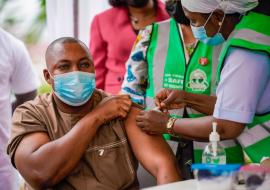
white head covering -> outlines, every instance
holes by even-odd
[[[205,13],[210,13],[217,9],[221,10],[225,13],[231,14],[232,13],[238,13],[243,14],[248,11],[254,8],[258,5],[258,0],[181,0],[182,6],[186,8],[188,10],[192,12]]]

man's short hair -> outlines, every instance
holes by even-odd
[[[46,58],[47,56],[55,46],[55,45],[59,44],[63,44],[61,45],[68,43],[75,43],[79,44],[84,48],[86,52],[89,52],[88,48],[81,40],[71,37],[63,37],[59,38],[55,40],[51,43],[50,44],[47,49],[46,52],[45,56],[46,54]]]
[[[59,38],[55,40],[51,43],[50,44],[47,48],[45,55],[47,69],[48,68],[49,70],[48,59],[51,56],[49,55],[53,55],[54,49],[56,45],[63,45],[67,43],[75,43],[80,45],[85,51],[89,56],[90,59],[92,59],[91,55],[90,55],[88,47],[80,40],[72,37],[63,37]]]

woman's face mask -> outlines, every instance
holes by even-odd
[[[225,13],[222,20],[222,21],[220,25],[217,33],[212,37],[208,37],[207,34],[205,27],[211,17],[213,13],[213,11],[207,19],[204,25],[199,27],[196,27],[191,24],[191,27],[194,37],[199,40],[206,44],[211,45],[213,46],[218,45],[224,42],[226,41],[220,32],[220,30],[221,28],[225,18]]]
[[[77,71],[73,71],[75,72],[71,72],[63,74],[56,75],[52,77],[54,80],[54,93],[60,100],[68,105],[73,106],[80,106],[86,103],[91,97],[95,89],[95,75],[96,74],[92,73]]]
[[[148,4],[149,0],[127,0],[126,3],[127,1],[127,5],[135,8],[140,8],[144,7]]]

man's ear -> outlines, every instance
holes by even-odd
[[[52,81],[51,76],[48,70],[46,69],[44,69],[43,72],[44,78],[48,84],[52,85]]]

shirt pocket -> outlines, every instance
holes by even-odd
[[[124,189],[134,183],[136,178],[135,165],[132,154],[130,152],[126,139],[120,140],[113,143],[107,144],[102,146],[98,146],[90,148],[86,151],[86,160],[89,160],[94,174],[99,182],[105,185],[112,187],[112,189]]]

